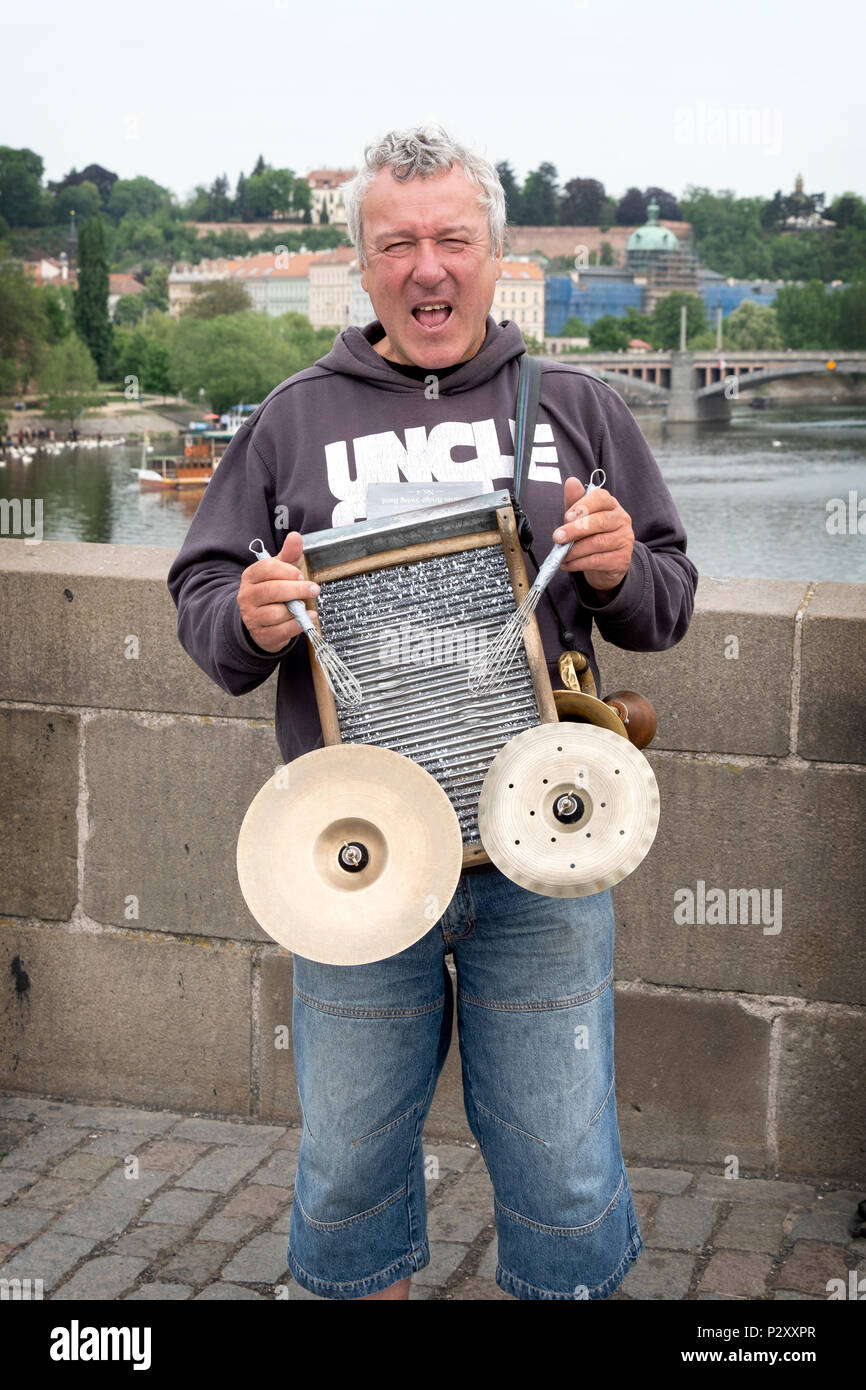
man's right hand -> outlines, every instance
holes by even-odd
[[[297,565],[303,550],[303,539],[298,531],[288,533],[278,556],[255,561],[244,570],[237,597],[243,622],[254,642],[265,651],[275,653],[287,645],[302,630],[297,621],[290,616],[285,604],[293,600],[302,600],[319,594],[320,586],[303,579]]]

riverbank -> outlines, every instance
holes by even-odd
[[[77,427],[80,438],[96,437],[100,432],[105,438],[122,436],[128,439],[142,436],[146,433],[152,438],[162,436],[176,437],[178,430],[197,417],[197,407],[189,403],[147,403],[140,405],[122,401],[110,401],[106,405],[90,410],[78,418]],[[7,411],[7,432],[16,438],[18,431],[28,428],[32,431],[54,429],[57,440],[64,440],[69,430],[69,419],[52,416],[36,408],[32,408],[22,411]]]

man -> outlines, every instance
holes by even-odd
[[[454,954],[465,1109],[492,1178],[498,1239],[497,1284],[522,1301],[610,1297],[643,1247],[620,1146],[613,1081],[613,916],[609,891],[569,901],[530,894],[489,866],[464,875],[444,916],[416,945],[384,961],[358,967],[328,966],[294,957],[293,1041],[303,1124],[287,1259],[294,1278],[311,1292],[334,1299],[408,1299],[411,1274],[429,1263],[421,1134],[451,1037],[453,997],[445,956]],[[276,718],[277,740],[287,762],[322,742],[306,649],[284,603],[319,592],[297,570],[303,533],[364,518],[367,483],[474,482],[481,493],[510,485],[513,469],[513,423],[522,339],[516,325],[489,316],[502,256],[505,202],[494,167],[435,129],[391,134],[367,150],[366,164],[346,193],[349,226],[377,321],[342,333],[326,358],[275,388],[235,437],[207,491],[167,581],[179,611],[179,637],[188,652],[225,690],[242,695],[279,667]],[[538,615],[549,670],[558,685],[559,612],[589,655],[593,619],[606,640],[632,650],[662,650],[681,639],[691,619],[696,578],[677,511],[635,421],[615,391],[573,367],[546,362],[525,508],[544,554],[550,539],[574,541]],[[258,535],[278,558],[248,563],[247,543]],[[585,484],[597,466],[606,471],[607,487],[585,494]]]

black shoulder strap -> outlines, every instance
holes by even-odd
[[[521,508],[525,499],[533,445],[537,412],[539,402],[542,367],[542,360],[525,352],[521,358],[515,424],[514,495]]]
[[[514,466],[513,484],[511,496],[516,520],[518,538],[523,549],[529,550],[533,541],[532,529],[523,507],[528,483],[540,390],[542,362],[525,351],[521,358],[515,415]]]
[[[532,549],[534,539],[531,525],[523,507],[527,489],[540,393],[542,360],[525,352],[521,358],[515,421],[514,481],[511,495],[519,541],[523,550],[528,552],[538,573],[539,566]],[[567,651],[574,646],[574,634],[566,628],[549,588],[546,595],[555,613],[563,646]]]

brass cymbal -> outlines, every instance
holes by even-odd
[[[292,952],[318,962],[341,965],[366,964],[397,954],[421,938],[439,919],[453,896],[462,869],[463,845],[458,818],[444,790],[420,765],[390,750],[362,744],[337,744],[311,751],[276,772],[254,797],[242,822],[237,848],[237,872],[243,896],[253,917],[270,937]]]
[[[628,735],[626,728],[616,711],[602,700],[583,691],[563,690],[557,689],[553,691],[558,717],[561,722],[585,722],[598,726],[607,728],[627,739]]]
[[[531,891],[550,897],[583,897],[618,884],[639,865],[653,844],[659,820],[659,795],[655,776],[647,759],[619,734],[591,724],[569,722],[536,726],[516,736],[502,748],[487,772],[479,802],[479,833],[488,856],[506,877]]]

